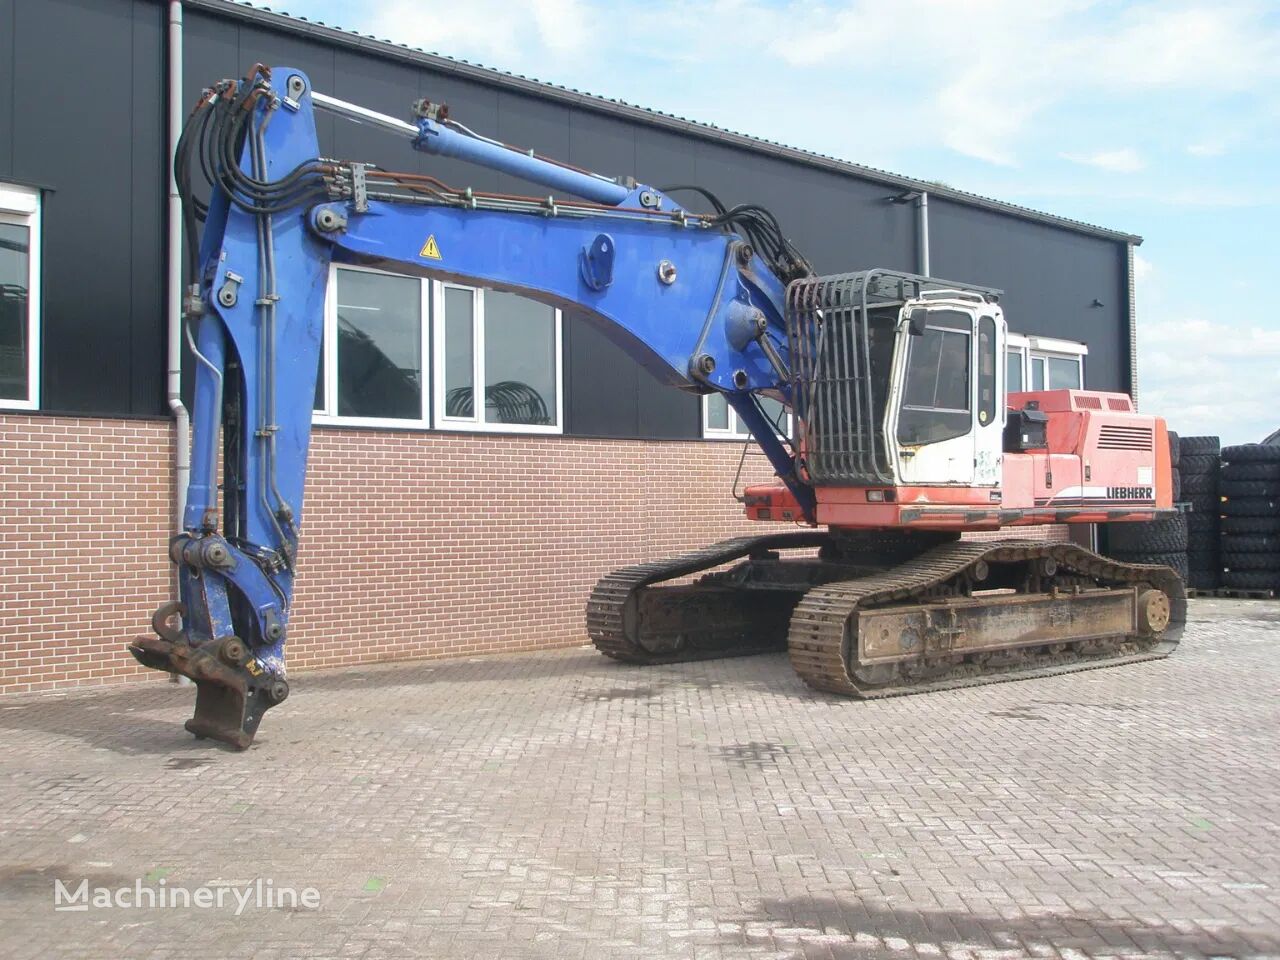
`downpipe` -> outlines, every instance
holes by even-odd
[[[929,226],[928,191],[921,191],[917,200],[917,207],[918,229],[917,233],[918,251],[917,257],[919,274],[926,277],[931,276]]]
[[[190,416],[181,396],[181,374],[183,331],[182,300],[183,227],[182,206],[174,171],[174,159],[182,129],[183,6],[180,0],[172,0],[168,5],[168,67],[167,90],[168,124],[168,210],[166,316],[167,340],[166,389],[167,403],[174,420],[174,493],[172,530],[182,532],[191,469]],[[180,599],[179,571],[175,565],[173,576],[173,595]],[[180,685],[191,685],[191,679],[174,673],[171,679]]]
[[[180,0],[171,0],[168,6],[168,200],[167,285],[166,293],[167,361],[166,384],[167,402],[175,423],[174,473],[175,477],[173,530],[179,532],[183,529],[183,520],[191,468],[190,439],[190,415],[181,398],[182,328],[182,261],[182,207],[173,167],[173,161],[183,125],[181,101],[182,79],[183,8]]]

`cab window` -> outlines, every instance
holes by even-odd
[[[971,322],[968,315],[955,311],[929,311],[927,326],[923,335],[908,337],[909,350],[906,379],[898,424],[898,441],[904,444],[915,445],[928,444],[966,435],[971,426],[970,397]]]
[[[997,413],[996,376],[997,354],[995,320],[990,317],[981,317],[978,326],[978,423],[982,426],[990,425],[996,418]]]

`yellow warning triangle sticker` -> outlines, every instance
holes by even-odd
[[[433,233],[427,239],[420,252],[420,257],[430,259],[441,260],[442,256],[435,237]]]

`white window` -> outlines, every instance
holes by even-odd
[[[1027,378],[1026,373],[1028,348],[1023,338],[1018,338],[1021,342],[1015,344],[1015,338],[1011,335],[1008,340],[1008,344],[1006,356],[1006,392],[1011,393],[1027,391]]]
[[[426,378],[428,369],[427,326],[430,284],[418,278],[395,275],[364,268],[332,265],[325,302],[325,332],[315,403],[317,422],[397,426],[428,425]]]
[[[436,282],[433,295],[434,383],[435,424],[438,428],[533,433],[561,433],[563,428],[562,353],[562,320],[560,310],[514,294]]]
[[[1043,355],[1035,359],[1044,362],[1046,369],[1044,381],[1047,389],[1081,389],[1083,379],[1081,356],[1063,356]]]
[[[1065,389],[1083,389],[1083,364],[1089,348],[1084,344],[1055,338],[1032,337],[1010,334],[1007,343],[1007,392]]]
[[[746,424],[742,423],[737,413],[729,404],[725,395],[720,393],[712,393],[703,396],[703,436],[707,439],[745,440],[751,436]],[[782,436],[791,436],[791,416],[780,402],[764,397],[759,397],[765,415]]]
[[[430,281],[361,267],[332,265],[325,300],[324,337],[314,403],[315,422],[348,425],[465,429],[544,433],[562,433],[561,312],[518,295]],[[482,384],[484,401],[477,411],[473,399],[475,384]]]
[[[40,308],[40,194],[35,189],[0,183],[0,409],[36,409],[39,402],[39,330]]]

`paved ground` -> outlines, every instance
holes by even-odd
[[[782,655],[646,670],[618,667],[585,650],[300,675],[289,703],[268,716],[255,748],[241,755],[194,741],[182,731],[192,691],[162,684],[0,701],[0,955],[16,957],[602,958],[1019,957],[1027,956],[1280,957],[1280,604],[1199,601],[1179,654],[1164,662],[861,705],[814,695],[797,683]],[[54,910],[54,879],[74,887],[229,892],[224,908]],[[236,917],[234,894],[259,878],[273,889],[316,887],[320,908],[248,906]]]

